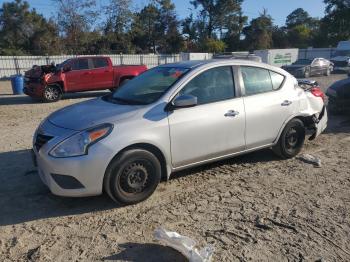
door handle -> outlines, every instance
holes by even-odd
[[[234,110],[230,110],[223,116],[228,117],[234,117],[240,114],[239,113],[239,112]]]
[[[292,101],[286,100],[282,102],[281,106],[288,106],[292,104]]]

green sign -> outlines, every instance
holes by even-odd
[[[283,64],[292,63],[292,54],[290,53],[287,53],[283,54],[276,54],[274,58],[273,59],[273,63],[276,64]]]

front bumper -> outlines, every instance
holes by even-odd
[[[43,97],[44,87],[42,84],[38,83],[26,83],[25,82],[23,91],[26,95],[37,98],[41,98]]]
[[[37,133],[48,135],[54,137],[39,148],[35,144],[35,138],[33,142],[33,151],[37,165],[39,175],[44,184],[47,185],[51,192],[56,195],[70,197],[75,197],[90,196],[102,194],[103,188],[103,178],[107,167],[113,153],[101,143],[97,143],[89,148],[89,154],[84,156],[64,158],[54,158],[49,155],[50,150],[59,142],[77,132],[75,131],[57,127],[46,120],[39,128],[36,132],[35,137],[37,136]]]

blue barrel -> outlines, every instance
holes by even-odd
[[[11,77],[11,83],[14,96],[15,95],[23,94],[23,90],[24,82],[23,76],[19,75],[16,75]]]

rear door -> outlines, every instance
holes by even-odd
[[[185,85],[179,94],[194,95],[198,100],[198,105],[191,108],[184,108],[175,110],[169,113],[168,117],[170,130],[172,162],[174,167],[180,167],[218,157],[235,152],[241,151],[245,149],[245,140],[244,136],[245,126],[245,119],[243,99],[237,96],[233,79],[232,69],[229,65],[210,69],[200,73]]]
[[[92,66],[91,65],[91,61],[89,61],[89,58],[77,58],[72,61],[70,65],[72,70],[70,71],[65,73],[65,76],[66,88],[68,92],[81,91],[90,90],[93,86],[93,76],[91,70]]]
[[[250,149],[267,145],[273,143],[277,137],[284,122],[298,110],[299,106],[299,102],[293,84],[291,87],[290,83],[286,84],[286,77],[280,74],[263,68],[255,67],[241,66],[241,70],[244,98],[244,102],[246,117],[246,141],[247,149]]]
[[[105,89],[112,88],[113,86],[113,70],[112,65],[109,64],[109,60],[107,58],[103,57],[98,57],[96,58],[92,58],[93,66],[93,71],[92,69],[93,75],[93,80],[95,89]]]

